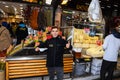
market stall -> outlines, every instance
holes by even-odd
[[[69,23],[67,24],[70,24],[71,23],[73,27],[68,37],[68,39],[71,38],[71,43],[73,47],[74,58],[75,64],[75,71],[76,71],[75,73],[79,70],[78,76],[82,74],[83,73],[79,73],[81,72],[83,72],[81,71],[86,72],[94,74],[94,75],[99,74],[101,65],[102,63],[102,59],[104,52],[102,48],[102,44],[104,40],[103,41],[104,29],[105,24],[103,19],[102,16],[101,10],[99,5],[95,5],[96,4],[94,3],[99,4],[98,2],[93,3],[93,1],[91,5],[94,5],[89,7],[88,12],[73,11],[71,14],[72,17],[68,16],[66,17]],[[83,68],[82,67],[83,66],[85,65],[85,67]],[[70,15],[70,11],[66,11],[69,12]],[[81,70],[83,69],[84,69],[85,70]],[[87,64],[87,68],[86,66]],[[93,8],[94,7],[94,10]],[[83,65],[80,65],[81,64]],[[80,67],[77,67],[78,66]],[[81,69],[80,68],[81,66]]]
[[[30,46],[32,45],[29,45],[19,50],[13,54],[7,57],[6,60],[6,80],[12,79],[15,78],[29,77],[38,76],[42,76],[44,79],[44,76],[48,75],[47,69],[46,66],[46,54],[48,53],[44,52],[43,53],[35,52],[35,51],[33,47]],[[72,73],[73,67],[73,59],[71,54],[64,54],[64,73]]]

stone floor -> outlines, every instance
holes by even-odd
[[[94,76],[83,77],[73,78],[75,79],[67,78],[63,80],[100,80],[99,77],[99,75]],[[41,77],[34,77],[32,78],[28,78],[16,79],[11,79],[14,80],[42,80]],[[114,80],[120,80],[120,77],[116,78],[112,79]],[[46,78],[43,79],[45,80],[49,80],[47,76]]]
[[[82,77],[79,77],[71,79],[72,78],[64,78],[64,80],[91,80],[95,79],[99,77],[99,75],[97,75],[95,76]],[[16,79],[11,79],[14,80],[42,80],[42,78],[40,77],[31,77],[33,78],[28,78]],[[44,80],[49,80],[48,77],[44,77]]]
[[[69,78],[69,75],[66,74],[64,77],[64,80],[101,80],[99,79],[99,75],[80,76],[80,77],[75,77],[72,79],[72,78]],[[44,79],[42,79],[41,77],[30,77],[30,78],[12,79],[12,80],[49,80],[49,77],[48,76],[44,77]],[[114,79],[113,80],[120,80],[120,76],[116,76],[115,74]],[[120,75],[120,72],[119,75]],[[118,74],[117,74],[118,75]]]

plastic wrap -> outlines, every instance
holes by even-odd
[[[100,7],[99,0],[92,0],[88,9],[88,17],[90,22],[92,22],[101,23],[103,18],[102,16],[102,12]]]

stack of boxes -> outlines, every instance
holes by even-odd
[[[95,75],[99,75],[100,73],[102,63],[102,59],[100,59],[94,58],[92,62],[91,71],[92,74]]]

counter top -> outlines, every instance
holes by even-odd
[[[31,55],[29,56],[10,56],[6,58],[6,61],[15,60],[28,60],[41,59],[46,59],[46,55]],[[64,57],[72,57],[72,55],[70,54],[64,54]]]

